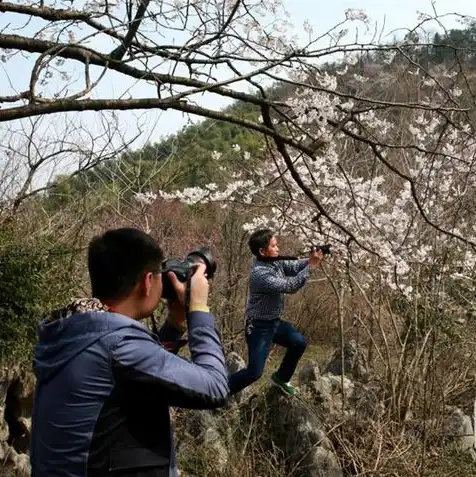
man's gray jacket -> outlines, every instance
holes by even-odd
[[[66,318],[42,323],[39,330],[39,341],[35,351],[34,368],[37,379],[37,388],[33,408],[31,455],[32,477],[175,477],[177,473],[169,412],[169,406],[189,408],[215,408],[224,404],[229,392],[227,372],[221,343],[211,313],[191,312],[188,326],[188,337],[191,354],[191,362],[165,350],[143,324],[124,316],[108,312],[94,312],[76,313]]]

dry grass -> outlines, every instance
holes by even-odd
[[[359,422],[350,421],[334,428],[330,424],[328,436],[334,444],[344,471],[344,477],[353,476],[403,477],[409,475],[423,477],[470,477],[476,475],[476,465],[469,455],[456,450],[454,446],[437,438],[429,442],[421,438],[407,422],[399,420],[388,410],[381,418]],[[256,409],[252,418],[241,422],[233,431],[234,451],[224,469],[218,469],[213,463],[216,456],[198,449],[182,459],[182,466],[187,477],[290,477],[285,458],[277,448],[264,448],[259,433],[266,429],[261,410]],[[445,404],[456,404],[455,399],[462,406],[474,398],[470,391],[472,387],[450,366],[450,362],[464,357],[464,352],[455,345],[452,350],[443,348],[437,354],[438,372],[432,373],[433,387],[439,389],[445,401],[434,403],[435,394],[422,395],[419,390],[420,383],[415,383],[415,389],[408,389],[415,393],[413,411],[418,416],[424,408],[434,407],[434,411],[427,411],[427,419],[440,411]],[[308,362],[318,363],[322,370],[335,349],[331,344],[310,344],[300,363],[293,381],[296,382],[300,368]],[[270,374],[278,367],[285,350],[277,345],[271,352],[263,377],[250,388],[253,394],[261,395],[269,385]],[[312,402],[308,402],[311,412],[321,412]],[[454,374],[444,373],[444,367]],[[380,385],[384,385],[385,381],[380,381]]]

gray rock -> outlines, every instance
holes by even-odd
[[[299,386],[313,385],[313,383],[320,381],[320,375],[321,375],[319,367],[317,363],[313,362],[308,362],[303,365],[299,373],[298,378]]]
[[[230,352],[226,358],[226,364],[228,369],[229,375],[233,374],[240,370],[245,368],[246,364],[242,357],[237,353],[233,352]]]
[[[301,369],[298,378],[299,387],[303,394],[308,396],[313,403],[327,412],[332,406],[332,386],[329,379],[320,375],[318,365],[314,363],[306,363]]]
[[[28,454],[31,422],[30,421],[31,409],[24,409],[25,405],[31,408],[32,397],[34,390],[34,379],[32,373],[28,373],[15,366],[0,368],[0,459],[3,465],[0,466],[0,476],[25,477],[30,476],[30,466]]]
[[[366,355],[364,349],[355,342],[355,340],[351,340],[344,345],[343,356],[344,354],[344,363],[342,363],[342,353],[340,348],[335,351],[330,361],[326,367],[324,372],[329,374],[340,375],[344,374],[358,380],[365,381],[369,378],[369,369]]]
[[[246,364],[242,357],[238,353],[232,352],[226,357],[226,363],[228,370],[229,375],[236,373],[242,369],[246,368]],[[230,398],[227,407],[232,407],[236,405],[239,405],[246,401],[250,397],[251,393],[251,388],[248,387],[237,393]]]
[[[176,437],[177,445],[177,453],[184,455],[194,452],[198,449],[203,457],[216,471],[220,472],[224,471],[229,459],[228,443],[227,441],[228,427],[226,422],[223,417],[208,410],[189,410],[184,413],[182,418],[177,425],[177,433]]]
[[[454,442],[459,450],[464,451],[473,450],[474,438],[472,421],[470,417],[464,414],[460,408],[452,406],[447,406],[445,409],[445,414],[443,418],[443,436],[450,441]]]
[[[331,442],[327,436],[324,424],[310,406],[297,398],[284,395],[277,389],[272,386],[265,395],[260,411],[265,413],[264,420],[267,432],[263,432],[262,439],[267,440],[268,445],[276,444],[284,454],[287,465],[296,477],[343,477],[342,469],[336,456]]]

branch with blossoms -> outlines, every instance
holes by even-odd
[[[424,52],[435,47],[426,35],[425,27],[440,17],[422,15],[417,25],[404,40],[386,44],[350,40],[349,27],[369,28],[370,20],[362,10],[346,10],[340,23],[324,32],[315,32],[309,21],[303,26],[305,37],[296,36],[280,0],[220,1],[213,3],[197,0],[190,2],[160,0],[156,2],[141,2],[127,9],[123,3],[113,5],[84,1],[74,7],[61,8],[54,2],[0,2],[0,10],[12,20],[0,34],[0,46],[7,76],[13,79],[16,57],[23,53],[31,71],[27,78],[1,93],[0,121],[67,111],[147,109],[169,109],[231,123],[261,135],[269,144],[269,164],[261,175],[231,177],[225,188],[212,183],[201,189],[186,189],[177,196],[190,203],[210,201],[237,201],[267,208],[259,222],[267,221],[285,231],[292,228],[304,241],[330,238],[347,250],[348,258],[364,265],[383,259],[388,277],[404,276],[414,261],[425,261],[428,241],[436,251],[446,240],[453,240],[459,254],[471,253],[476,243],[469,204],[474,193],[473,172],[474,155],[472,110],[475,104],[464,48],[452,47],[456,62],[432,65],[420,60]],[[244,102],[262,113],[245,117],[235,110],[223,111],[198,104],[200,95]],[[119,77],[129,81],[125,91],[114,97],[103,94],[102,84]],[[31,16],[37,20],[34,31],[19,36],[16,24]],[[80,64],[83,84],[79,87],[71,82],[71,74]],[[164,42],[167,32],[178,39],[176,45]],[[271,94],[263,85],[277,86],[280,94]],[[134,82],[140,86],[141,98],[132,94]],[[257,152],[244,150],[244,164]],[[471,26],[474,19],[460,18]]]
[[[0,110],[0,122],[36,115],[70,111],[113,109],[121,110],[143,108],[174,109],[207,117],[215,117],[220,112],[207,108],[198,109],[191,107],[197,96],[206,93],[258,105],[263,101],[255,95],[240,92],[234,87],[245,81],[265,79],[266,75],[273,74],[347,49],[357,51],[362,48],[354,44],[344,45],[337,39],[324,48],[316,46],[320,35],[298,43],[287,19],[288,15],[280,1],[253,0],[249,2],[223,0],[213,4],[199,0],[188,2],[162,0],[154,3],[140,1],[135,12],[122,3],[112,5],[83,1],[75,8],[58,8],[55,2],[42,2],[38,4],[1,2],[0,9],[11,21],[0,34],[0,46],[3,50],[2,60],[6,65],[7,77],[14,78],[14,57],[21,53],[31,60],[31,73],[20,93],[14,88],[0,98],[5,107]],[[124,98],[122,93],[116,98],[104,97],[94,100],[88,98],[105,82],[120,77],[130,80],[127,91],[135,81],[143,83],[147,96],[140,98]],[[39,27],[28,36],[18,35],[16,27],[28,18],[35,18]],[[342,22],[325,33],[329,35],[350,21],[365,21],[365,16],[347,11]],[[72,73],[78,63],[83,66],[84,87],[78,90],[72,82]],[[164,44],[162,39],[168,35],[175,37],[178,31],[183,39],[183,44]],[[370,51],[380,48],[370,44],[364,47]],[[171,71],[175,73],[165,74],[158,71]],[[109,50],[103,45],[114,45]]]
[[[359,268],[371,283],[372,268],[377,262],[390,287],[409,293],[413,291],[411,283],[415,265],[442,262],[441,272],[455,273],[461,269],[472,275],[476,258],[475,249],[476,240],[475,213],[471,206],[476,198],[474,126],[465,108],[451,110],[460,94],[460,80],[452,69],[442,69],[430,80],[420,72],[405,70],[401,73],[409,77],[406,94],[425,94],[430,108],[377,108],[312,89],[299,88],[288,101],[288,107],[280,109],[273,117],[268,106],[262,108],[263,125],[280,129],[286,124],[291,134],[319,138],[321,142],[313,154],[306,154],[274,138],[274,145],[262,170],[246,179],[238,177],[219,190],[215,184],[168,193],[160,192],[166,200],[180,200],[190,204],[196,203],[237,201],[250,204],[264,211],[245,227],[250,229],[266,225],[299,238],[302,244],[317,241],[331,241],[340,247],[346,259]],[[385,75],[380,77],[357,80],[367,88],[390,88],[384,82]],[[322,87],[338,88],[338,80],[326,74],[312,78]],[[285,118],[293,114],[293,126],[276,118]],[[451,260],[444,259],[449,252]]]

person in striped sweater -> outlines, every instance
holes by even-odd
[[[280,256],[277,238],[270,229],[261,229],[254,232],[249,239],[249,247],[254,256],[249,280],[249,296],[246,311],[246,341],[248,349],[248,367],[231,375],[229,379],[230,395],[236,394],[259,379],[263,373],[272,343],[288,348],[279,368],[271,377],[272,383],[288,394],[293,395],[297,392],[290,381],[307,346],[306,338],[288,322],[282,320],[285,299],[285,295],[295,293],[305,285],[309,276],[310,269],[318,266],[323,259],[323,251],[314,251],[305,259],[295,259]]]

